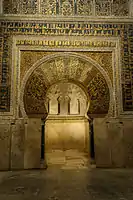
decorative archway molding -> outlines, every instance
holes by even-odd
[[[113,111],[115,107],[115,96],[112,84],[110,79],[107,73],[100,65],[100,64],[96,62],[96,61],[91,58],[87,57],[87,56],[76,53],[70,52],[62,52],[60,53],[54,53],[51,55],[46,56],[39,60],[35,63],[33,65],[27,72],[24,77],[22,81],[22,83],[20,91],[20,95],[19,104],[22,115],[22,117],[27,118],[27,115],[25,111],[23,98],[24,94],[25,87],[28,80],[31,75],[41,64],[46,63],[51,60],[54,60],[56,58],[63,57],[67,57],[80,58],[80,59],[89,63],[95,67],[103,76],[108,86],[109,90],[110,97],[109,110],[107,115],[105,116],[108,117],[113,117]]]

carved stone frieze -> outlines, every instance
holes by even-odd
[[[4,0],[3,3],[3,9],[4,13],[11,14],[36,14],[38,9],[38,1],[36,0],[12,0],[14,1],[10,0]]]
[[[18,0],[4,0],[3,3],[3,10],[5,14],[28,14],[37,15],[39,14],[47,16],[48,15],[55,16],[59,15],[66,16],[71,16],[75,15],[82,16],[94,16],[96,13],[96,16],[125,16],[129,15],[129,8],[131,3],[132,6],[132,1],[129,5],[129,0],[78,0]]]

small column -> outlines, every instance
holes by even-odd
[[[10,139],[9,152],[9,170],[13,169],[12,168],[12,137],[14,136],[12,136],[15,131],[15,127],[16,129],[15,125],[16,127],[15,120],[12,120],[11,123],[10,135]]]
[[[41,120],[42,124],[41,127],[42,125],[41,130],[41,163],[39,164],[41,164],[40,168],[43,169],[47,169],[46,159],[45,154],[45,127],[46,117],[43,117]]]
[[[38,2],[38,14],[41,14],[41,0],[38,0],[37,4]]]
[[[95,155],[94,142],[94,131],[93,122],[93,118],[91,118],[90,115],[88,120],[89,122],[89,129],[90,143],[90,150],[91,164],[94,164],[95,162]]]
[[[3,13],[3,0],[0,0],[0,15],[4,14]]]
[[[24,136],[25,143],[24,144],[24,148],[26,151],[27,146],[27,142],[28,130],[28,119],[24,119],[25,135]],[[27,162],[25,161],[27,160],[26,157],[26,155],[27,157],[26,152],[24,152],[24,169],[26,169]]]
[[[130,0],[129,3],[129,16],[132,17],[133,17],[133,0]]]
[[[77,0],[74,0],[74,15],[78,14],[77,13]]]
[[[91,1],[93,2],[92,5],[92,14],[94,18],[96,15],[96,4],[95,0]]]
[[[56,15],[59,15],[59,0],[56,0]]]

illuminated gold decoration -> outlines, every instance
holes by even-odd
[[[40,23],[36,22],[34,23],[30,21],[28,22],[23,22],[18,20],[14,21],[9,21],[1,20],[0,25],[1,32],[3,39],[2,66],[1,72],[2,74],[2,79],[3,85],[1,86],[0,93],[1,104],[0,105],[1,112],[5,112],[10,111],[10,100],[11,84],[10,80],[11,76],[7,75],[11,68],[14,68],[14,65],[9,57],[10,51],[10,46],[12,46],[12,37],[21,35],[23,38],[26,34],[26,38],[34,36],[38,36],[38,37],[45,36],[49,36],[43,40],[39,41],[36,37],[33,39],[26,39],[22,41],[17,40],[17,47],[22,46],[26,46],[28,50],[32,47],[38,47],[42,48],[44,47],[58,50],[62,48],[71,49],[76,51],[81,48],[84,50],[91,47],[99,47],[99,51],[101,52],[103,48],[101,47],[108,47],[107,49],[111,51],[114,49],[116,50],[116,56],[118,59],[111,57],[116,62],[112,63],[115,65],[119,61],[119,72],[115,72],[115,67],[114,65],[113,78],[113,84],[115,84],[115,79],[117,85],[118,91],[122,91],[122,94],[118,94],[119,102],[124,103],[121,106],[121,112],[127,111],[132,112],[133,108],[132,77],[132,62],[133,58],[132,53],[132,45],[133,41],[132,36],[133,27],[131,22],[126,24],[122,23],[96,23],[86,22],[77,21],[76,23],[70,22],[54,22]],[[69,36],[74,38],[76,36],[82,36],[81,43],[77,39],[72,39],[70,45],[69,43],[70,41],[59,41],[53,38],[54,42],[50,39],[47,38],[54,35],[55,36]],[[99,37],[103,40],[102,42],[96,39],[95,41],[89,40],[84,40],[84,36],[87,37],[93,36],[92,37],[100,38]],[[112,81],[110,67],[106,67],[106,72]],[[120,39],[118,44],[116,46],[116,39]],[[24,76],[24,70],[21,74]],[[115,78],[119,76],[120,80]],[[122,96],[123,102],[120,101]],[[29,68],[26,66],[25,70]],[[106,38],[106,41],[102,39]],[[122,83],[117,83],[118,81]]]
[[[112,53],[110,52],[82,52],[82,54],[87,56],[88,57],[93,59],[97,61],[100,65],[107,73],[113,83],[113,77],[112,62]]]
[[[52,97],[46,94],[47,89],[51,87],[51,85],[66,80],[73,89],[74,91],[74,87],[71,82],[81,85],[84,89],[90,98],[90,114],[107,114],[109,109],[109,104],[110,98],[109,89],[107,84],[103,76],[96,67],[92,64],[79,57],[73,56],[64,56],[62,55],[41,64],[33,72],[26,84],[24,98],[25,103],[26,111],[28,115],[34,115],[43,113],[46,108],[45,104],[45,100],[48,99],[52,101]],[[58,94],[54,104],[57,106],[58,97],[60,99],[62,95]],[[68,98],[72,99],[72,95],[67,95],[67,90],[65,93]],[[77,97],[77,102],[81,100]],[[65,88],[65,82],[64,85]],[[57,113],[57,107],[56,110]],[[66,87],[67,89],[67,84]]]
[[[22,81],[22,79],[26,73],[32,66],[34,63],[46,55],[52,54],[50,53],[52,52],[40,51],[21,51],[21,65],[20,70],[21,68],[21,75],[20,73],[21,79]]]
[[[35,62],[47,55],[49,55],[53,54],[53,52],[39,51],[28,51],[24,50],[26,51],[21,51],[21,81],[22,79],[26,73],[32,66]],[[111,80],[113,80],[112,63],[112,53],[110,52],[82,52],[78,53],[81,55],[81,54],[85,55],[89,58],[91,58],[95,60],[104,68]],[[57,59],[54,61],[57,68],[59,68],[59,71],[63,70],[61,66],[63,65],[63,61],[62,63],[60,59],[59,59]],[[80,63],[76,63],[78,64],[75,63],[79,61],[78,60],[77,60],[72,61],[71,59],[71,62],[73,66],[73,62],[77,65],[81,64]],[[84,71],[80,68],[79,70],[83,71],[82,73],[86,73],[84,68]],[[71,73],[71,70],[75,70],[74,68],[70,68],[70,72],[68,73]],[[82,62],[82,65],[84,65],[86,64],[81,61],[79,62]],[[61,71],[58,75],[56,76],[60,76]],[[79,73],[80,75],[80,72],[78,72]],[[85,66],[84,67],[85,69]],[[86,69],[87,71],[87,68]]]
[[[94,0],[96,1],[90,0],[5,0],[3,1],[4,13],[7,14],[30,14],[34,15],[37,14],[41,14],[45,16],[53,15],[68,16],[74,15],[85,16],[92,16],[96,14],[96,16],[127,16],[129,13],[129,1],[127,0],[112,0],[114,1],[108,0]],[[95,10],[96,12],[93,11]]]

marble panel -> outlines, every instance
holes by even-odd
[[[130,4],[130,14],[133,18],[133,1],[131,0],[129,1],[131,1]]]
[[[125,165],[125,149],[123,135],[123,122],[115,119],[113,120],[112,120],[108,123],[107,127],[107,131],[110,149],[111,155],[111,159],[112,167],[124,167]]]
[[[29,121],[28,122],[26,126],[25,135],[25,146],[24,163],[24,167],[25,169],[40,168],[41,151],[41,120],[36,118],[31,118],[27,120]]]
[[[48,166],[53,165],[65,165],[65,160],[64,151],[62,150],[51,150],[51,152],[46,152],[45,154],[46,162]]]
[[[131,119],[117,118],[119,119],[108,119],[108,121],[103,119],[95,119],[94,122],[94,128],[95,144],[96,164],[97,167],[109,166],[110,167],[133,167],[133,120]]]
[[[88,151],[89,147],[86,143],[88,139],[89,135],[89,125],[87,121],[85,120],[59,119],[55,119],[57,120],[47,120],[46,125],[46,151],[50,151],[54,149],[62,150],[75,149],[79,150],[80,151]]]
[[[126,157],[125,162],[126,167],[133,167],[133,119],[126,119],[123,121],[124,127],[124,133],[123,133],[125,148],[125,159]]]
[[[25,134],[25,130],[24,121],[22,120],[17,120],[16,123],[12,123],[11,126],[11,169],[23,169],[24,167],[24,144]]]
[[[8,121],[3,121],[3,124],[1,121],[0,126],[0,170],[8,170],[10,167],[10,161],[9,163],[10,157],[10,125]]]
[[[107,129],[107,125],[106,121],[102,118],[101,119],[99,118],[98,120],[98,118],[94,120],[94,140],[95,152],[95,156],[96,166],[99,167],[110,167],[111,165],[111,151],[109,142],[108,137]]]
[[[46,152],[46,162],[48,167],[54,165],[59,166],[64,169],[67,168],[78,168],[82,166],[82,167],[89,166],[90,158],[89,160],[89,155],[87,153],[78,151],[79,150],[70,149],[68,150],[53,150],[50,152]]]

